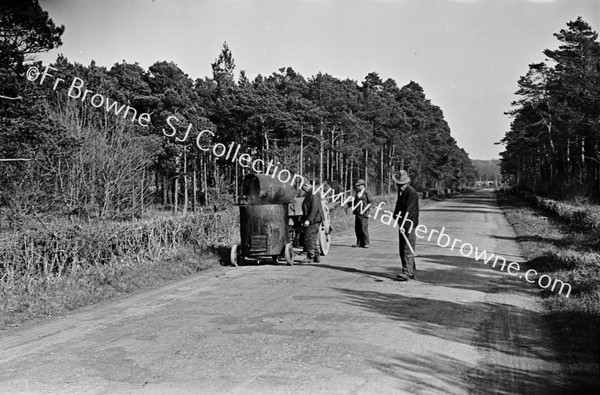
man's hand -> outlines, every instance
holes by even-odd
[[[308,220],[306,220],[303,225],[306,227],[308,227],[310,223]]]

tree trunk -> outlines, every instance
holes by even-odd
[[[194,213],[197,212],[197,192],[198,188],[197,181],[197,155],[195,150],[194,153],[194,159],[192,163],[192,210]]]
[[[154,196],[155,202],[158,198],[158,197],[162,195],[162,184],[160,181],[160,177],[159,172],[157,169],[154,173],[155,191]],[[164,205],[164,201],[162,201],[163,206]]]
[[[342,174],[342,178],[341,183],[344,190],[346,190],[349,166],[347,156],[345,155],[343,155],[342,162],[343,170]]]
[[[173,214],[177,214],[178,208],[178,204],[179,184],[179,175],[177,175],[174,180],[173,197],[173,204],[172,208]]]
[[[163,191],[164,199],[166,203],[167,206],[172,204],[171,183],[171,182],[167,176],[166,178],[163,174]]]
[[[379,193],[383,195],[384,189],[384,146],[382,146],[380,152],[380,180]]]
[[[135,194],[136,188],[135,182],[132,182],[131,189],[131,220],[133,221],[135,218],[135,208],[136,198]],[[119,212],[123,211],[122,210],[121,205],[120,203],[117,207]]]
[[[238,199],[239,183],[238,166],[234,165],[235,169],[235,174],[234,193],[234,202],[238,203]]]
[[[203,152],[201,157],[202,161],[202,177],[204,200],[204,205],[207,206],[209,202],[208,187],[207,177],[208,173],[208,162],[206,159],[206,154]]]
[[[368,185],[368,150],[365,150],[365,158],[364,169],[364,173],[365,189]]]
[[[517,178],[516,182],[517,188],[517,192],[520,188],[520,170],[521,166],[520,165],[520,160],[518,156],[517,159]]]
[[[183,158],[184,159],[183,166],[183,180],[184,184],[183,187],[184,191],[183,212],[184,216],[187,212],[189,199],[188,198],[188,185],[187,164],[187,152],[186,147],[184,147]]]
[[[579,177],[581,185],[584,185],[585,175],[585,161],[586,163],[585,156],[585,141],[583,137],[581,139],[581,159]]]
[[[565,180],[566,182],[571,176],[571,170],[570,151],[570,140],[568,137],[566,147],[566,172],[565,176],[568,178]]]
[[[389,156],[388,169],[390,169],[390,172],[388,172],[387,183],[387,193],[391,195],[391,175],[396,173],[395,168],[394,161],[393,163],[393,158],[395,151],[395,146],[396,145],[392,144],[389,150]]]
[[[216,157],[213,160],[214,181],[215,195],[218,200],[220,197],[220,192],[219,187],[220,189],[219,180],[219,170]]]
[[[341,156],[340,152],[336,150],[335,155],[335,166],[336,168],[334,174],[335,180],[338,181],[342,173],[341,172],[342,167],[341,164],[340,158]]]
[[[176,214],[178,210],[179,194],[179,181],[181,170],[181,155],[179,152],[176,157],[175,170],[174,182],[173,195],[173,214]]]
[[[324,148],[323,134],[324,130],[323,125],[321,122],[320,133],[320,148],[319,169],[319,182],[322,183],[323,181],[323,155],[324,151],[323,146]]]
[[[326,160],[325,167],[325,179],[330,179],[330,166],[331,164],[330,159],[330,155],[331,151],[329,148],[326,153],[325,151]]]
[[[145,210],[144,204],[145,192],[144,194],[145,188],[145,181],[146,171],[145,169],[142,173],[141,182],[140,201],[140,218],[143,218],[144,214],[144,208]]]
[[[303,149],[304,145],[303,144],[303,140],[304,136],[303,131],[301,131],[300,150],[300,157],[299,170],[299,174],[303,176],[304,175],[303,168]]]
[[[345,183],[344,176],[345,176],[344,171],[344,164],[342,155],[343,154],[338,152],[338,178],[342,185],[346,184]]]

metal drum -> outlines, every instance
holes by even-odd
[[[270,176],[262,174],[247,174],[242,181],[242,195],[244,200],[249,204],[288,204],[293,202],[297,193],[297,189],[288,183],[284,184]]]
[[[239,205],[240,215],[241,251],[244,256],[251,257],[268,257],[279,256],[283,254],[285,246],[289,241],[289,219],[287,206],[279,204],[267,204],[263,205]]]
[[[284,184],[273,178],[262,174],[247,174],[242,181],[242,198],[239,206],[240,214],[240,228],[241,244],[232,246],[230,257],[231,263],[236,266],[245,258],[257,259],[270,258],[277,261],[279,257],[284,257],[289,266],[293,264],[293,248],[290,239],[288,204],[294,201],[297,192],[296,188],[288,184]]]

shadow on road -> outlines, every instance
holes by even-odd
[[[410,382],[425,392],[447,393],[449,388],[463,388],[466,382],[470,393],[528,393],[541,394],[568,393],[555,372],[538,365],[533,360],[558,362],[558,357],[550,351],[546,339],[540,336],[538,331],[541,318],[527,305],[519,303],[519,296],[538,292],[534,285],[499,271],[500,262],[495,269],[488,264],[458,255],[435,254],[419,255],[416,262],[418,280],[398,284],[398,289],[370,290],[342,287],[332,288],[342,295],[344,303],[397,321],[422,339],[433,338],[443,340],[458,350],[456,354],[440,353],[420,355],[409,351],[398,354],[390,363],[372,362],[373,366],[388,375]],[[390,253],[382,254],[375,248],[366,255],[358,268],[321,264],[309,265],[318,268],[341,271],[368,277],[377,281],[390,281],[401,269],[399,261],[394,265],[381,265],[382,261],[391,263]],[[440,212],[500,214],[495,195],[473,195],[452,197],[441,207],[424,208],[421,212],[433,214]],[[481,359],[475,368],[467,356],[462,356],[459,351],[466,346],[475,346]],[[475,292],[490,295],[472,302],[469,295]],[[495,240],[522,241],[514,237],[491,235]],[[529,266],[527,262],[521,262],[523,272]],[[457,294],[452,289],[464,290]],[[389,242],[372,238],[372,241]],[[501,254],[509,261],[509,256]]]
[[[385,293],[373,291],[362,291],[354,289],[335,288],[348,297],[347,303],[384,315],[411,325],[414,332],[424,335],[431,336],[458,343],[473,344],[478,347],[496,350],[511,355],[517,355],[536,358],[548,356],[537,348],[532,343],[533,336],[529,336],[525,333],[516,332],[508,336],[503,332],[510,331],[509,324],[531,314],[531,310],[519,308],[513,305],[480,302],[476,303],[464,303],[400,295],[395,293]],[[479,316],[492,313],[493,320],[478,327],[471,327],[472,316]],[[481,337],[473,336],[473,331],[480,333]]]
[[[418,388],[424,388],[436,393],[448,393],[448,388],[459,388],[466,382],[469,387],[469,393],[478,394],[511,394],[515,393],[524,394],[564,394],[564,389],[548,388],[548,378],[554,374],[550,371],[538,371],[534,373],[523,369],[510,369],[494,364],[482,364],[478,368],[469,370],[467,365],[459,359],[438,353],[432,358],[427,358],[416,354],[398,356],[394,362],[383,364],[373,362],[373,366],[387,374],[407,380],[413,381]],[[466,370],[465,374],[457,376],[453,373],[457,370]],[[516,391],[502,391],[501,388],[516,388]],[[490,376],[494,379],[491,383]],[[426,375],[427,379],[422,378]]]
[[[455,208],[449,207],[450,208],[442,209],[435,208],[429,209],[424,209],[420,212],[438,212],[461,213],[466,213],[471,214],[475,213],[490,214],[502,214],[498,209],[484,209],[480,207],[476,209],[460,207]]]
[[[421,255],[416,258],[417,274],[419,280],[424,283],[430,284],[434,286],[440,286],[477,291],[488,293],[495,293],[507,291],[514,288],[514,282],[507,281],[507,274],[499,271],[501,261],[493,269],[493,260],[488,264],[484,264],[476,261],[472,258],[468,258],[461,256],[435,255]],[[419,259],[426,260],[429,264],[427,265],[419,265]],[[530,287],[528,283],[523,282],[522,287]],[[434,269],[438,265],[441,269]],[[394,270],[394,267],[390,267],[389,270]]]
[[[495,195],[487,193],[485,194],[479,194],[475,193],[475,194],[452,196],[446,200],[453,203],[456,202],[460,202],[460,204],[471,204],[479,206],[479,207],[484,206],[488,207],[490,206],[497,207],[497,200]]]
[[[531,314],[531,310],[519,308],[513,305],[494,303],[464,303],[400,295],[396,293],[388,293],[341,288],[335,289],[348,297],[347,303],[387,316],[410,326],[410,330],[421,335],[434,337],[457,343],[472,345],[482,350],[483,355],[488,351],[496,351],[507,357],[533,358],[547,360],[552,357],[547,352],[544,344],[539,344],[539,339],[523,328],[515,329],[523,322],[527,322]],[[417,385],[428,387],[434,391],[445,392],[447,385],[460,386],[460,382],[467,381],[472,393],[502,393],[493,390],[510,388],[517,391],[512,393],[559,393],[556,382],[549,372],[504,365],[503,361],[493,360],[483,362],[475,370],[468,364],[459,360],[440,355],[436,357],[424,358],[418,355],[397,355],[395,362],[390,364],[374,363],[375,367],[389,374],[405,380],[412,377]],[[483,315],[492,317],[476,327],[469,325]],[[467,372],[464,377],[453,377],[451,373],[458,371]],[[423,380],[423,374],[428,372],[437,380]]]
[[[322,268],[342,271],[344,272],[351,273],[368,276],[377,280],[382,281],[385,279],[389,280],[393,280],[397,272],[384,273],[376,271],[371,271],[358,269],[349,267],[339,266],[335,266],[323,264],[305,264],[302,266],[312,266],[318,268]]]
[[[558,238],[542,237],[537,235],[533,236],[521,236],[513,237],[493,235],[488,235],[488,237],[496,239],[513,241],[520,242],[532,242],[549,243],[554,245],[558,247],[563,247],[572,246],[573,242],[573,237],[570,236],[562,238]]]

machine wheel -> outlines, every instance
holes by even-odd
[[[239,246],[237,245],[233,245],[230,252],[230,261],[232,265],[237,267],[238,265],[238,261],[241,261],[241,259],[239,255]]]
[[[293,265],[294,259],[294,254],[293,247],[292,243],[289,243],[285,245],[284,254],[286,262],[289,266]]]
[[[326,229],[326,225],[322,222],[320,228],[319,226],[318,234],[319,246],[321,255],[327,256],[326,255],[328,254],[330,246],[330,234],[329,229]]]
[[[321,255],[327,255],[329,251],[330,245],[331,222],[330,217],[330,210],[326,200],[324,198],[321,202],[324,216],[318,231],[318,235],[319,247]]]

